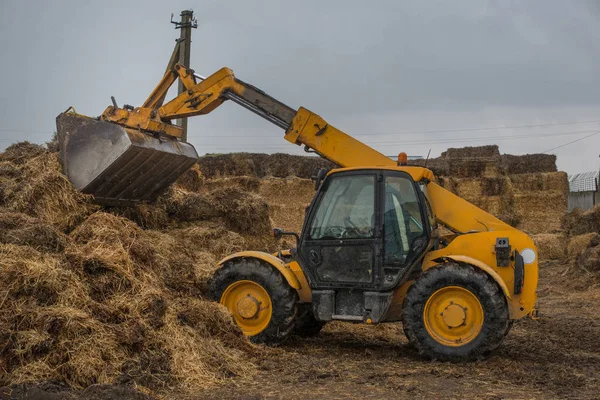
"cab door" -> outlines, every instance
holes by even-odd
[[[380,277],[381,256],[380,185],[382,174],[378,171],[361,170],[338,173],[326,179],[309,212],[302,236],[298,252],[308,273],[308,277],[312,287],[325,288],[329,287],[346,288],[372,288],[379,285]]]

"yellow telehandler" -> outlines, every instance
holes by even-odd
[[[407,337],[423,356],[439,360],[466,361],[485,358],[500,345],[515,320],[534,312],[538,277],[537,249],[529,236],[439,186],[429,169],[407,165],[404,152],[395,161],[337,129],[306,108],[294,110],[258,89],[236,78],[230,69],[224,68],[203,79],[188,67],[178,64],[168,70],[161,81],[141,107],[118,107],[115,101],[97,118],[82,116],[71,110],[57,116],[57,129],[64,172],[76,188],[93,195],[98,202],[113,205],[152,201],[198,159],[194,146],[181,141],[182,129],[170,122],[177,118],[208,114],[229,99],[285,130],[284,139],[330,160],[342,168],[315,173],[316,195],[307,209],[302,232],[298,234],[275,228],[273,236],[294,235],[298,244],[295,248],[275,254],[253,251],[238,252],[223,259],[210,284],[211,296],[229,309],[242,331],[256,343],[279,344],[294,333],[305,336],[316,335],[326,322],[336,320],[372,324],[401,321]],[[187,90],[164,105],[167,90],[179,78]],[[440,225],[452,234],[440,236]]]

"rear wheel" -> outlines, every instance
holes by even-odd
[[[404,330],[409,341],[416,346],[420,354],[429,358],[445,361],[468,361],[486,358],[500,345],[510,327],[507,304],[503,292],[496,282],[485,272],[468,265],[461,265],[454,263],[447,263],[428,270],[412,285],[407,294],[404,305],[403,320]]]
[[[231,312],[237,324],[245,335],[249,336],[252,342],[273,345],[278,345],[287,339],[293,331],[297,310],[297,293],[285,280],[281,273],[268,264],[256,259],[247,258],[229,261],[215,273],[209,287],[210,294],[213,300],[220,302]]]
[[[294,334],[303,337],[313,337],[318,335],[323,327],[325,326],[326,322],[315,319],[314,315],[311,308],[312,304],[303,304],[298,306],[299,307],[294,330]]]

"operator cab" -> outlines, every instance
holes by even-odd
[[[319,189],[308,210],[297,250],[297,255],[312,289],[314,314],[317,319],[324,320],[336,319],[375,322],[383,321],[395,288],[405,281],[413,270],[420,270],[420,263],[424,255],[433,246],[432,231],[435,227],[435,219],[425,195],[419,186],[408,173],[398,169],[341,169],[330,172]]]

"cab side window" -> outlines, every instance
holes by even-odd
[[[310,239],[359,239],[371,238],[374,234],[375,225],[375,176],[371,175],[335,177],[329,184],[316,212],[315,216],[310,227]]]
[[[386,177],[385,186],[384,232],[384,264],[394,266],[400,267],[404,265],[411,248],[413,241],[424,234],[423,220],[419,204],[419,197],[412,183],[408,178],[397,176]]]

